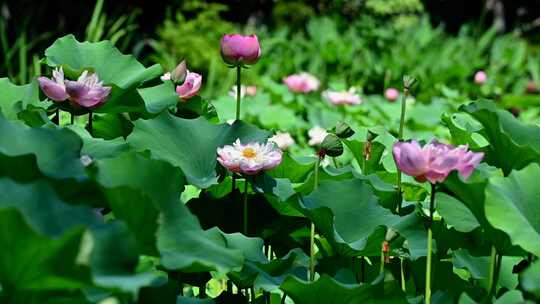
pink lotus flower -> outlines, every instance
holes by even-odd
[[[61,102],[67,99],[69,99],[72,105],[76,107],[81,107],[89,109],[95,108],[103,104],[109,96],[112,87],[104,86],[95,73],[90,73],[85,70],[76,81],[69,80],[65,80],[62,68],[54,70],[52,80],[45,77],[39,77],[38,81],[43,92],[51,99],[57,102]]]
[[[308,73],[302,72],[300,73],[291,75],[283,79],[283,82],[286,84],[290,91],[297,93],[307,93],[312,91],[316,91],[319,88],[320,84],[319,80],[314,76]]]
[[[474,76],[474,80],[476,84],[480,85],[484,84],[487,80],[487,74],[482,70],[478,71],[477,71]]]
[[[238,138],[235,143],[217,149],[218,158],[217,159],[220,164],[231,171],[248,175],[254,175],[261,171],[273,169],[281,163],[282,159],[282,151],[274,146],[273,142],[267,142],[266,144],[254,143],[250,143],[242,145]]]
[[[284,132],[286,133],[277,132],[276,134],[268,139],[268,141],[274,142],[280,149],[285,150],[295,143],[294,139],[293,138],[290,134],[291,133]]]
[[[357,105],[363,102],[360,97],[356,92],[355,88],[350,88],[349,91],[341,91],[343,92],[335,91],[325,91],[322,93],[322,97],[332,104],[335,105]]]
[[[254,64],[259,60],[261,53],[260,45],[256,35],[250,35],[246,36],[238,34],[228,34],[223,36],[220,43],[221,45],[221,56],[226,63],[233,65],[241,65],[246,64],[250,65]]]
[[[442,144],[434,140],[422,148],[417,141],[395,143],[393,147],[393,153],[394,159],[399,169],[406,174],[414,177],[417,181],[421,182],[428,181],[433,184],[439,182],[443,182],[451,171],[456,170],[465,180],[469,177],[474,169],[480,162],[484,155],[482,152],[476,153],[469,151],[466,145],[455,147],[451,145]]]
[[[388,88],[387,90],[386,88],[385,95],[384,93],[386,99],[391,102],[392,102],[396,101],[399,97],[399,93],[400,94],[398,90],[394,88]]]
[[[202,77],[200,74],[187,71],[187,74],[183,84],[176,87],[176,93],[179,95],[180,99],[184,102],[194,96],[199,92],[202,82]]]
[[[319,126],[315,126],[308,131],[308,135],[310,138],[308,144],[311,146],[315,146],[321,144],[324,140],[328,133],[325,129]]]

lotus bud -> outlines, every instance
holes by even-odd
[[[355,132],[351,129],[349,125],[344,122],[340,122],[342,121],[338,122],[335,128],[335,133],[339,138],[343,138],[343,139],[351,137]]]
[[[180,84],[184,83],[185,80],[187,75],[187,66],[185,60],[182,60],[172,72],[171,70],[171,80],[176,84]]]
[[[334,134],[328,134],[324,139],[322,143],[321,144],[321,148],[327,156],[335,157],[339,156],[343,154],[343,146],[341,141],[339,137],[338,137]]]

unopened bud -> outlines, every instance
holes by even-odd
[[[417,80],[413,77],[409,75],[404,75],[403,78],[403,84],[404,88],[408,90],[409,89],[415,84]]]
[[[187,75],[187,66],[185,60],[182,60],[172,72],[171,70],[171,79],[174,83],[178,84],[182,84],[185,80]]]

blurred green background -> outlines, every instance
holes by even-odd
[[[400,87],[403,74],[412,74],[420,80],[416,95],[418,100],[428,102],[435,96],[475,96],[479,94],[496,99],[504,99],[509,108],[538,104],[537,98],[517,97],[535,91],[540,81],[540,19],[534,1],[485,1],[401,0],[303,1],[162,1],[21,1],[6,1],[1,6],[0,38],[1,44],[0,77],[8,76],[15,83],[25,83],[42,72],[41,58],[44,50],[58,37],[72,32],[80,40],[98,41],[109,38],[123,53],[131,53],[147,64],[158,62],[170,70],[183,58],[189,62],[190,69],[204,74],[203,97],[214,98],[227,92],[234,81],[234,76],[222,63],[219,54],[219,38],[226,32],[258,33],[262,45],[263,57],[244,77],[246,83],[270,87],[286,75],[300,71],[309,71],[333,88],[356,86],[365,94],[381,94],[386,87]],[[481,69],[489,74],[488,83],[479,90],[472,80],[475,72]]]

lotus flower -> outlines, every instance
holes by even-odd
[[[295,143],[295,142],[290,133],[285,132],[285,133],[278,132],[273,136],[268,139],[268,141],[274,142],[280,149],[285,150],[289,147]]]
[[[223,36],[220,43],[221,45],[221,56],[226,63],[237,66],[246,64],[250,65],[254,64],[259,60],[261,53],[260,45],[256,35],[250,35],[246,36],[238,34],[228,34]]]
[[[103,104],[109,96],[112,87],[103,86],[96,73],[90,73],[85,70],[76,81],[67,80],[65,81],[66,91],[69,96],[69,99],[72,105],[90,109],[95,108]]]
[[[54,70],[52,80],[45,77],[39,77],[38,80],[42,91],[51,99],[57,102],[61,102],[67,99],[69,99],[72,105],[76,107],[80,107],[90,109],[95,108],[103,104],[109,96],[112,87],[104,86],[95,73],[91,73],[85,70],[79,77],[77,81],[65,80],[62,68]]]
[[[435,140],[421,148],[417,141],[395,143],[393,147],[393,153],[394,159],[399,169],[406,174],[414,177],[417,181],[421,182],[428,181],[433,184],[439,182],[443,182],[451,171],[456,170],[465,180],[469,177],[476,166],[479,164],[483,157],[483,153],[476,153],[469,151],[467,146],[463,145],[456,147],[449,145],[440,143]]]
[[[349,91],[325,91],[322,93],[322,97],[332,104],[335,105],[356,105],[361,103],[362,101],[360,97],[356,92],[355,88],[350,88]]]
[[[328,133],[326,129],[322,128],[319,126],[315,126],[308,131],[308,135],[310,138],[308,144],[311,146],[315,146],[321,144],[324,140]]]
[[[199,92],[202,82],[202,77],[200,74],[187,71],[186,77],[182,85],[178,85],[176,88],[176,92],[179,96],[182,101],[186,101],[197,94]]]
[[[399,97],[399,92],[397,89],[393,88],[388,88],[387,90],[386,88],[385,95],[384,93],[386,99],[391,102],[392,102],[396,101]]]
[[[248,175],[253,175],[259,173],[260,171],[273,169],[281,163],[282,159],[282,151],[276,147],[272,142],[267,142],[266,144],[254,143],[250,143],[243,145],[238,138],[235,143],[217,149],[218,158],[217,159],[220,164],[231,171]]]
[[[283,79],[283,82],[286,84],[290,91],[297,93],[308,93],[312,91],[316,91],[319,88],[320,84],[319,80],[314,76],[310,74],[305,72],[300,72],[302,73],[290,75]]]
[[[477,71],[474,76],[474,80],[476,84],[480,85],[484,84],[487,80],[487,74],[482,70],[478,71]]]
[[[52,79],[47,78],[42,76],[38,77],[38,81],[41,88],[45,95],[52,100],[57,102],[61,102],[66,100],[70,96],[66,93],[66,89],[64,81],[64,74],[61,67],[53,70],[53,74]]]

